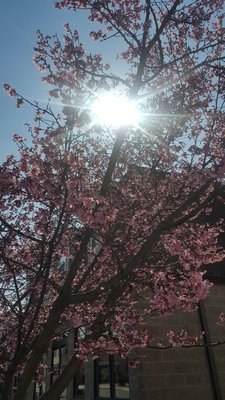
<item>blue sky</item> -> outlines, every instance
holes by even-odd
[[[26,106],[21,109],[16,109],[15,102],[12,98],[8,97],[2,88],[3,83],[8,83],[17,89],[17,91],[32,100],[43,100],[47,98],[47,86],[41,82],[41,74],[32,62],[33,48],[36,44],[36,32],[39,28],[44,34],[51,34],[56,33],[63,34],[64,30],[63,26],[66,21],[70,22],[72,27],[76,27],[81,34],[81,39],[87,43],[88,31],[94,29],[87,23],[87,17],[84,11],[78,14],[67,10],[57,10],[54,6],[54,0],[11,0],[1,2],[0,21],[0,52],[1,56],[0,71],[0,160],[3,161],[6,155],[16,152],[16,147],[13,142],[12,135],[14,132],[25,135],[26,131],[25,122],[32,122],[33,111]],[[89,46],[94,47],[98,44],[89,42]]]

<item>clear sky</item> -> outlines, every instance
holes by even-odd
[[[39,28],[43,33],[48,34],[59,33],[59,35],[63,34],[64,30],[63,26],[65,22],[70,22],[72,27],[76,27],[81,34],[81,40],[87,42],[88,31],[94,29],[87,24],[87,18],[84,11],[78,14],[67,10],[57,10],[54,6],[54,0],[12,0],[1,2],[0,17],[0,52],[1,56],[0,69],[0,162],[4,159],[7,154],[16,153],[16,147],[11,139],[14,132],[24,135],[26,131],[25,122],[32,122],[33,111],[27,106],[17,110],[14,99],[8,97],[2,88],[3,83],[8,83],[17,89],[17,91],[32,100],[42,100],[47,99],[47,86],[41,83],[41,74],[32,62],[33,48],[36,44],[36,32]],[[88,45],[96,46],[96,42]]]

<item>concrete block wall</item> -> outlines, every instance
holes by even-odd
[[[162,400],[214,400],[209,373],[207,366],[205,354],[203,349],[171,349],[166,350],[153,350],[143,351],[140,365],[135,369],[130,370],[130,400]]]
[[[215,373],[218,378],[220,398],[215,392],[214,383],[211,377],[207,353],[205,347],[164,349],[165,350],[151,349],[138,351],[137,354],[140,359],[140,363],[138,367],[130,370],[130,400],[163,400],[225,400],[225,345],[221,345],[213,347],[213,353]],[[175,331],[186,328],[190,334],[197,335],[202,329],[198,311],[191,313],[186,313],[176,312],[170,317],[158,319],[154,319],[148,322],[152,331],[160,336],[164,335],[171,329]],[[225,327],[217,326],[218,315],[225,310],[225,284],[217,285],[212,288],[209,296],[204,302],[205,313],[209,330],[210,340],[217,341],[225,339]]]
[[[208,329],[211,342],[217,342],[225,340],[225,325],[221,327],[218,323],[218,317],[221,312],[225,312],[225,284],[215,284],[213,288],[211,289],[210,296],[207,297],[204,302],[205,313],[207,317]],[[221,394],[221,398],[224,400],[225,398],[225,345],[219,345],[212,348],[219,384]]]

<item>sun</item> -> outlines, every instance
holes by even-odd
[[[94,102],[91,109],[93,116],[94,123],[108,127],[117,128],[128,126],[136,126],[140,120],[140,112],[135,102],[123,96],[111,94],[107,94],[98,97]]]

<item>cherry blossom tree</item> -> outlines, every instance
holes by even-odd
[[[19,157],[9,156],[1,166],[0,189],[1,262],[0,317],[1,328],[0,345],[1,399],[23,400],[32,381],[38,373],[43,356],[49,349],[59,327],[85,327],[85,336],[80,339],[68,364],[55,382],[43,396],[44,400],[57,399],[88,355],[97,356],[103,352],[127,356],[133,348],[151,346],[156,340],[145,322],[145,318],[168,315],[178,309],[189,311],[196,309],[198,302],[207,295],[210,284],[204,277],[202,266],[222,259],[224,255],[216,241],[222,225],[210,226],[199,221],[201,212],[210,213],[212,203],[224,179],[225,166],[224,157],[224,111],[225,65],[223,15],[224,0],[166,0],[162,1],[140,0],[65,0],[56,3],[57,8],[68,8],[76,12],[85,12],[94,29],[90,34],[91,39],[118,49],[120,53],[110,67],[104,59],[104,54],[90,54],[80,41],[79,33],[66,24],[63,40],[56,36],[45,36],[39,31],[34,60],[43,74],[43,81],[50,85],[50,100],[46,107],[26,99],[9,85],[4,85],[8,94],[16,98],[18,108],[25,102],[35,108],[34,126],[29,127],[32,145],[19,135],[14,136],[19,148]],[[92,104],[104,94],[124,97],[137,107],[141,119],[134,124],[125,123],[120,126],[100,124],[98,118],[93,116]],[[69,267],[67,271],[61,267],[62,260],[69,260]],[[177,340],[169,334],[168,339],[171,345],[177,345]],[[180,344],[187,340],[180,335]],[[115,72],[118,63],[121,74]],[[15,386],[14,378],[20,375]]]

